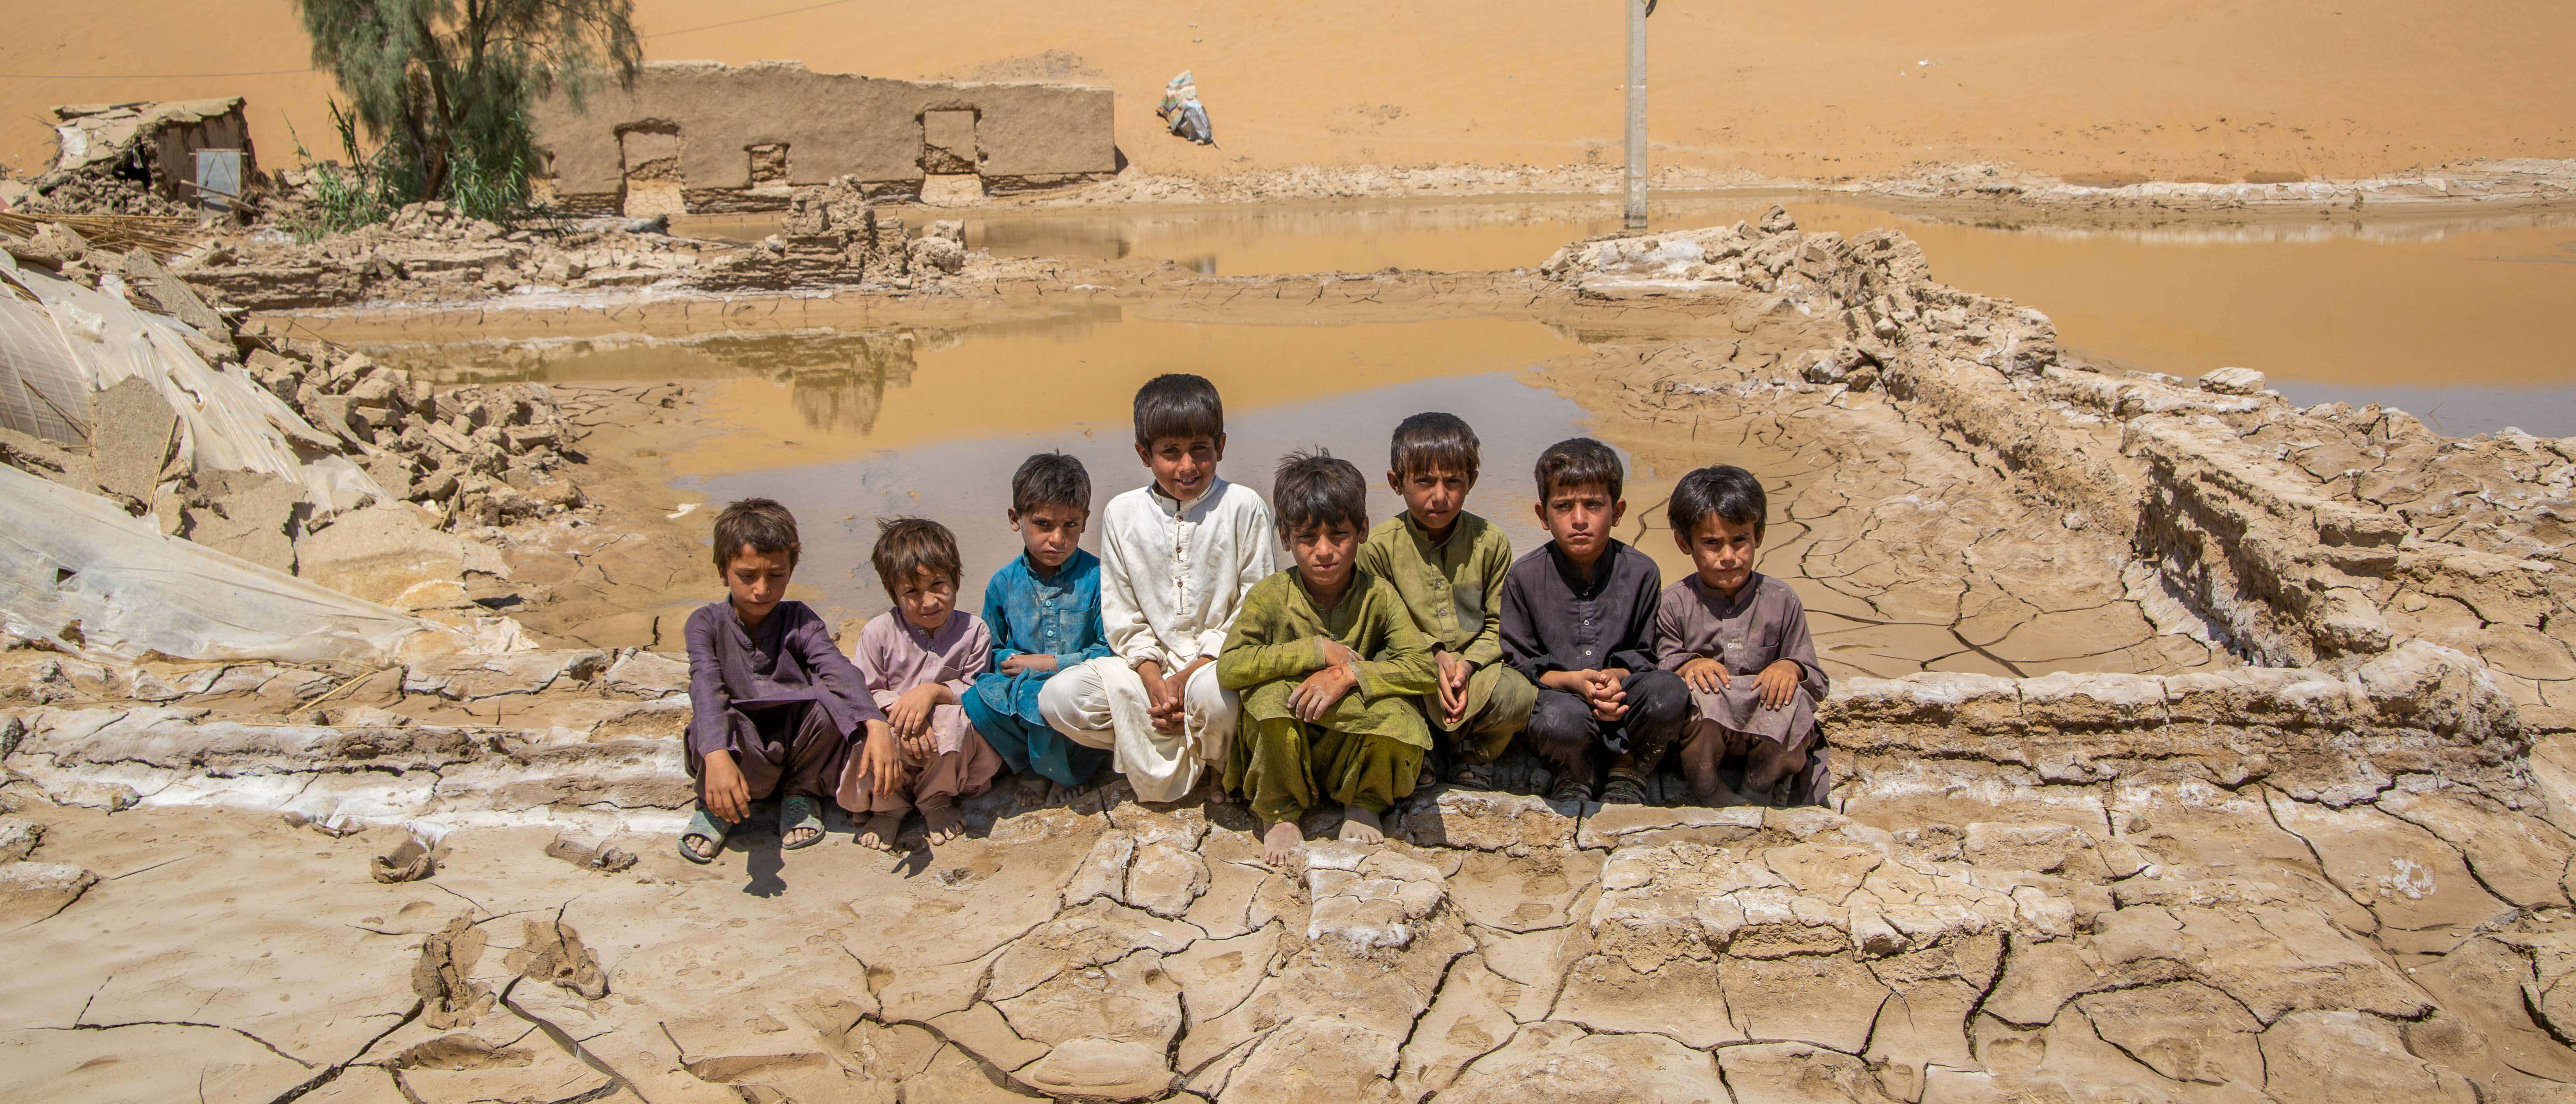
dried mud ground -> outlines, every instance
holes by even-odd
[[[1998,806],[1973,789],[1854,802],[1855,814],[1592,808],[1579,822],[1529,799],[1451,796],[1418,804],[1409,826],[1441,825],[1444,847],[1390,843],[1369,859],[1318,838],[1289,873],[1261,868],[1255,836],[1190,809],[1089,803],[994,818],[1003,801],[979,801],[971,838],[898,861],[852,846],[842,824],[819,847],[781,856],[770,833],[747,829],[713,867],[690,867],[647,838],[639,864],[608,874],[549,855],[547,828],[460,831],[442,845],[432,881],[379,885],[367,871],[400,830],[334,837],[266,815],[181,808],[49,809],[38,859],[93,869],[102,880],[58,916],[11,918],[12,982],[0,998],[0,1064],[12,1099],[342,1101],[1209,1099],[1521,1101],[2535,1101],[2567,1099],[2570,947],[2564,874],[2571,841],[2538,818],[2438,787],[2339,811],[2248,788],[2111,783]],[[1721,889],[1742,911],[1711,916]]]

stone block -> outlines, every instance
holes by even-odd
[[[2265,374],[2259,371],[2240,367],[2224,367],[2205,374],[2198,380],[2201,390],[2224,395],[2247,396],[2258,394],[2265,389],[2267,382]]]

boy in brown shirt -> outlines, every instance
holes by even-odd
[[[1683,768],[1700,800],[1726,805],[1745,803],[1720,780],[1719,769],[1726,760],[1741,757],[1749,798],[1776,806],[1823,803],[1829,782],[1814,713],[1830,683],[1817,661],[1801,601],[1786,583],[1752,570],[1765,531],[1766,495],[1759,481],[1744,468],[1720,465],[1694,470],[1676,485],[1667,514],[1678,545],[1694,561],[1694,573],[1663,591],[1654,624],[1659,667],[1679,674],[1692,690],[1692,711],[1680,748]]]

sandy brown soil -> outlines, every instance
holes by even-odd
[[[2113,6],[2016,1],[1967,10],[1872,0],[1853,4],[1748,8],[1676,3],[1655,15],[1651,85],[1659,164],[1807,181],[1892,172],[1918,162],[2005,161],[2083,182],[2351,177],[2474,157],[2566,157],[2574,154],[2576,24],[2546,0],[2517,0],[2435,12],[2388,0],[2297,6],[2174,0]],[[905,6],[841,4],[704,30],[690,28],[809,6],[784,0],[716,9],[670,0],[637,5],[647,58],[735,61],[795,57],[815,68],[900,77],[1105,80],[1118,91],[1118,146],[1152,174],[1206,176],[1294,166],[1618,163],[1622,28],[1613,10],[1529,0],[1495,4],[1457,0],[1327,12],[1240,3],[1181,8],[1130,0],[1067,9],[1012,0]],[[0,159],[26,171],[49,151],[43,109],[55,103],[247,95],[255,140],[271,164],[291,160],[295,133],[318,150],[329,143],[328,77],[309,73],[306,40],[289,5],[221,6],[113,0],[18,11],[0,59],[0,83]],[[1193,69],[1223,144],[1204,150],[1162,135],[1151,111],[1165,79]],[[268,71],[283,74],[232,78],[163,75]]]

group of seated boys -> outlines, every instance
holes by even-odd
[[[1666,588],[1652,558],[1611,536],[1624,514],[1622,461],[1606,444],[1584,437],[1556,443],[1537,460],[1537,517],[1553,539],[1517,560],[1501,531],[1463,506],[1479,475],[1479,439],[1458,417],[1418,413],[1393,431],[1388,477],[1406,512],[1370,527],[1360,470],[1323,452],[1289,454],[1278,465],[1270,499],[1216,474],[1227,444],[1220,395],[1204,377],[1158,376],[1134,398],[1135,447],[1153,481],[1107,502],[1095,557],[1078,546],[1091,521],[1091,481],[1080,462],[1059,452],[1031,456],[1014,475],[1008,518],[1026,550],[991,576],[980,617],[954,608],[963,569],[954,535],[924,518],[884,520],[871,561],[895,608],[865,623],[846,655],[811,607],[783,599],[801,550],[793,516],[766,498],[733,503],[714,522],[714,558],[729,595],[694,611],[687,624],[692,712],[685,756],[700,802],[678,848],[692,862],[710,862],[754,801],[778,795],[781,845],[799,849],[823,838],[822,800],[834,800],[858,821],[857,843],[892,851],[907,812],[919,810],[933,846],[963,834],[958,800],[985,792],[1006,766],[1043,800],[1060,800],[1109,764],[1144,802],[1177,802],[1210,777],[1213,801],[1245,800],[1264,827],[1265,860],[1284,865],[1300,840],[1300,817],[1329,800],[1342,806],[1341,838],[1375,843],[1390,806],[1441,777],[1461,788],[1489,788],[1515,735],[1549,764],[1557,800],[1636,803],[1669,752],[1703,803],[1820,803],[1829,783],[1813,711],[1827,691],[1798,598],[1785,583],[1752,570],[1765,531],[1765,491],[1745,469],[1719,465],[1690,472],[1671,493],[1669,524],[1694,573]],[[1720,772],[1740,763],[1742,794]]]

